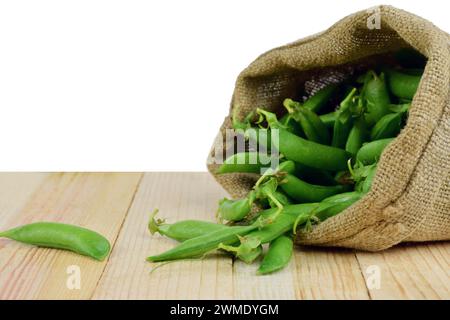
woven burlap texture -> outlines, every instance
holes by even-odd
[[[259,106],[276,112],[281,110],[284,97],[292,97],[310,79],[323,79],[332,78],[337,70],[346,70],[350,67],[405,47],[412,47],[428,58],[422,79],[412,103],[407,124],[400,134],[382,155],[371,190],[365,197],[340,214],[317,225],[310,232],[298,232],[296,239],[296,244],[345,247],[371,251],[386,249],[400,242],[450,240],[450,47],[448,34],[422,18],[390,6],[378,6],[346,17],[324,32],[269,51],[259,57],[238,75],[231,104],[230,115],[234,105],[240,105],[242,115]],[[252,186],[256,177],[244,174],[216,175],[217,164],[208,163],[208,169],[219,183],[234,197],[243,196]],[[366,22],[375,14],[381,15],[381,29],[369,29]],[[221,132],[232,126],[228,115],[221,128]],[[214,144],[209,156],[214,159]]]

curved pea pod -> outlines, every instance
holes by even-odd
[[[339,86],[336,84],[329,84],[315,93],[315,94],[308,98],[303,104],[304,107],[316,113],[320,111],[328,102],[332,97],[332,96],[338,92]]]
[[[364,144],[358,152],[356,156],[356,161],[360,162],[365,165],[373,164],[378,161],[381,155],[384,150],[395,138],[388,138],[386,139],[377,140]]]
[[[4,237],[24,243],[44,247],[62,249],[72,251],[76,253],[90,257],[100,261],[104,260],[108,255],[110,251],[110,245],[108,240],[98,233],[81,227],[66,224],[50,222],[37,222],[5,231],[0,233],[0,237]]]
[[[278,129],[279,137],[278,141],[274,141],[275,146],[286,158],[294,161],[317,169],[321,169],[335,171],[345,170],[347,166],[347,161],[350,157],[350,154],[344,150],[337,148],[312,142],[294,135],[291,133],[283,129]]]
[[[211,222],[199,220],[185,220],[176,222],[172,224],[168,224],[161,220],[156,220],[155,217],[157,211],[156,209],[152,216],[148,225],[148,228],[151,234],[158,233],[172,239],[182,242],[211,232],[228,228],[228,226],[223,224],[219,224]]]
[[[291,238],[287,236],[281,236],[271,242],[268,251],[263,260],[257,272],[260,274],[266,274],[274,272],[279,270],[287,266],[291,259],[293,251],[293,242]]]
[[[287,175],[284,179],[280,186],[283,191],[290,197],[295,200],[302,203],[314,202],[318,202],[332,195],[343,192],[348,190],[348,186],[342,185],[327,186],[315,185],[305,182],[292,175]]]
[[[240,236],[242,236],[258,228],[258,224],[253,224],[249,226],[232,226],[222,230],[219,230],[206,234],[184,241],[177,246],[161,254],[147,257],[147,260],[153,262],[157,262],[201,257],[211,251],[218,249],[219,244],[228,245],[232,244],[238,241]]]
[[[335,111],[329,113],[321,115],[319,117],[322,122],[327,128],[331,128],[333,127],[337,116]]]
[[[362,198],[363,194],[361,193],[354,193],[351,195],[345,194],[341,197],[345,198],[341,201],[336,198],[332,201],[328,200],[326,201],[322,201],[314,211],[314,215],[319,221],[323,221],[329,218],[338,214],[344,210],[349,207],[357,201]]]
[[[355,155],[361,147],[363,143],[367,140],[368,135],[368,131],[366,123],[363,118],[358,118],[355,122],[348,136],[345,147],[346,151],[347,151],[353,155]]]
[[[315,113],[309,109],[296,102],[289,99],[285,99],[283,103],[286,108],[295,120],[299,122],[304,133],[308,140],[323,144],[329,144],[330,140],[329,132],[327,128],[322,122],[319,116]]]
[[[388,78],[389,89],[396,97],[406,99],[412,99],[416,92],[421,79],[421,75],[417,75],[404,73],[391,69],[386,69],[386,73]]]
[[[389,112],[390,99],[388,90],[385,79],[384,73],[381,73],[378,77],[374,71],[369,71],[370,75],[364,86],[363,91],[363,98],[365,99],[365,103],[366,109],[365,118],[368,124],[372,125],[379,121],[383,116]]]
[[[218,174],[231,173],[252,173],[261,174],[265,169],[270,167],[271,161],[278,158],[273,158],[270,154],[257,152],[241,152],[233,155],[227,158],[220,166],[217,171]]]
[[[403,113],[399,112],[397,113],[391,113],[384,116],[378,121],[372,129],[370,134],[371,140],[377,140],[394,137],[398,135],[402,127],[402,123]]]

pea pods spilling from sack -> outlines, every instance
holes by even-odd
[[[247,263],[259,262],[258,274],[267,274],[284,268],[290,261],[293,251],[293,237],[299,230],[308,231],[315,225],[338,214],[359,200],[370,191],[380,157],[383,151],[400,132],[406,121],[410,104],[414,91],[410,89],[418,85],[421,76],[406,76],[410,71],[381,66],[375,70],[370,70],[352,77],[341,84],[332,83],[323,87],[305,101],[286,97],[280,105],[286,111],[280,116],[261,107],[239,118],[236,111],[232,120],[233,127],[257,148],[232,155],[222,163],[215,173],[222,175],[237,173],[255,174],[259,176],[253,187],[244,197],[233,199],[226,198],[219,201],[216,215],[218,223],[190,220],[167,224],[152,217],[149,224],[149,230],[179,241],[179,245],[163,253],[147,257],[150,262],[158,262],[201,257],[217,249]],[[274,168],[260,160],[268,156],[260,151],[271,150],[271,157],[276,154],[278,165]],[[234,106],[234,110],[239,112],[239,106]]]

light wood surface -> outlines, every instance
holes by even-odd
[[[148,255],[158,253],[173,246],[176,242],[159,236],[149,236],[146,226],[150,212],[156,208],[160,208],[160,217],[172,222],[181,219],[205,219],[213,221],[218,199],[227,196],[219,185],[206,173],[0,173],[0,230],[35,221],[56,221],[76,224],[98,231],[110,240],[113,248],[111,255],[105,262],[99,262],[66,251],[33,247],[0,238],[0,299],[450,299],[450,242],[402,245],[379,253],[356,252],[352,250],[321,248],[297,248],[288,268],[269,276],[256,276],[257,264],[247,265],[222,254],[215,254],[203,259],[170,263],[159,267],[144,260]],[[73,265],[80,270],[80,288],[74,288],[67,284]]]

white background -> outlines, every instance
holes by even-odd
[[[321,0],[295,1],[105,1],[22,1],[0,1],[0,170],[37,171],[204,171],[207,154],[219,127],[228,110],[235,80],[239,72],[260,54],[269,49],[324,30],[346,15],[377,5],[380,1],[325,1]],[[433,21],[440,28],[450,32],[450,20],[443,1],[383,1]]]

